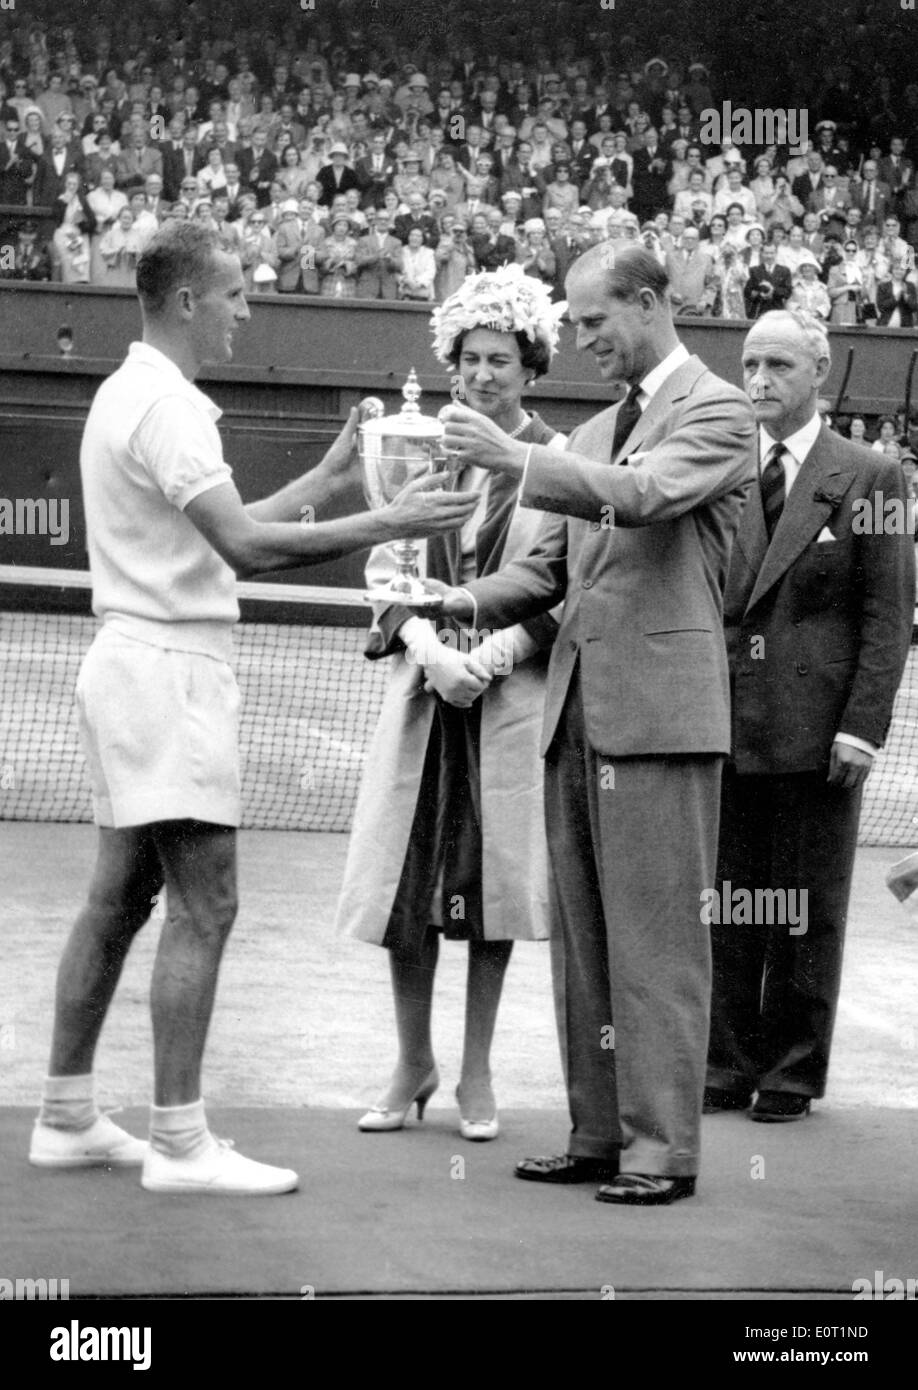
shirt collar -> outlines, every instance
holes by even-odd
[[[690,355],[685,345],[681,343],[641,380],[640,387],[642,395],[645,399],[642,403],[642,409],[649,402],[670,375],[679,367],[689,360]]]
[[[783,445],[798,465],[802,465],[816,441],[822,427],[822,419],[815,410],[813,416],[803,427],[782,441]],[[760,458],[764,461],[768,452],[777,441],[768,433],[764,426],[760,426],[759,436],[760,450]]]
[[[147,343],[135,340],[129,345],[128,358],[133,363],[152,367],[166,375],[169,379],[173,389],[187,395],[215,421],[221,417],[223,411],[191,382],[182,373],[175,363],[158,349]]]

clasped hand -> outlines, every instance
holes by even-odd
[[[435,691],[447,703],[458,708],[469,708],[491,682],[491,675],[472,654],[460,652],[445,646],[437,654],[437,659],[425,668],[425,693]]]

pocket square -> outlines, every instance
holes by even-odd
[[[828,527],[829,526],[824,526],[817,537],[817,543],[828,542],[833,542],[837,539]]]

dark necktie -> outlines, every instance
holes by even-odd
[[[786,484],[783,457],[786,452],[785,447],[780,443],[773,446],[761,474],[760,483],[763,509],[767,533],[770,541],[784,508],[786,493]]]
[[[637,399],[641,390],[640,384],[634,384],[621,404],[617,414],[610,458],[614,460],[643,413]],[[623,464],[627,461],[622,459]]]

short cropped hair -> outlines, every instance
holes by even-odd
[[[604,242],[591,247],[573,263],[572,274],[579,275],[602,268],[602,286],[606,297],[626,301],[635,301],[643,289],[650,289],[661,303],[667,300],[670,286],[669,275],[654,254],[641,245],[630,244],[620,249],[612,243]]]
[[[824,358],[831,363],[831,350],[828,336],[820,321],[808,311],[794,308],[787,308],[766,312],[756,322],[756,326],[776,324],[778,320],[791,320],[802,333],[813,360],[817,362]]]
[[[187,286],[196,295],[203,293],[212,274],[215,254],[220,249],[217,233],[201,224],[171,218],[155,233],[139,258],[137,265],[137,290],[144,313],[155,315],[162,312],[171,294],[180,287]]]

